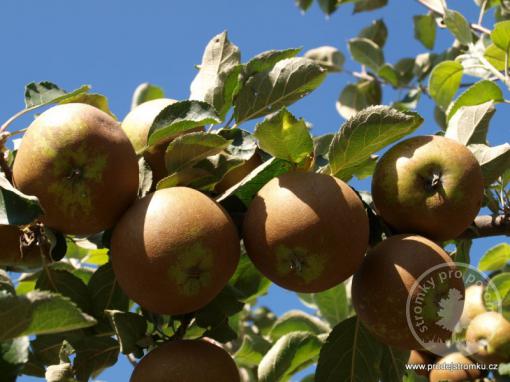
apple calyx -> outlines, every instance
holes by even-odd
[[[438,191],[442,185],[442,174],[440,170],[436,169],[433,169],[431,175],[432,176],[424,178],[426,187],[429,192],[433,192],[434,193]]]
[[[304,261],[297,256],[293,254],[290,258],[290,263],[289,268],[290,266],[291,271],[294,271],[299,274],[300,273],[301,273],[303,269]]]
[[[73,168],[70,173],[66,178],[72,181],[76,179],[80,179],[82,176],[83,171],[82,170],[81,168]]]

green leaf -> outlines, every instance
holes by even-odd
[[[234,355],[234,358],[238,364],[245,366],[252,367],[257,366],[271,347],[271,343],[267,341],[261,336],[247,334],[243,336],[243,340],[240,347]]]
[[[417,105],[423,91],[419,88],[415,88],[410,90],[405,94],[403,98],[396,102],[391,105],[392,107],[402,111],[408,111],[416,109]]]
[[[52,83],[47,81],[37,83],[33,82],[27,85],[25,89],[25,103],[27,108],[46,105],[53,103],[57,103],[82,93],[85,93],[90,90],[90,86],[85,85],[69,93]]]
[[[120,351],[124,354],[129,354],[133,353],[138,354],[143,354],[141,347],[136,343],[145,337],[148,328],[146,319],[136,313],[128,312],[124,312],[116,310],[107,310],[106,313],[118,339],[120,346]]]
[[[117,341],[110,337],[93,337],[89,336],[84,338],[80,341],[72,344],[76,350],[76,357],[74,361],[74,369],[79,382],[87,382],[91,376],[94,377],[98,375],[101,371],[114,365],[117,361],[119,353],[119,345]]]
[[[209,304],[196,312],[195,316],[197,325],[203,328],[213,328],[222,324],[229,318],[227,317],[234,315],[243,309],[244,303],[239,301],[236,291],[228,284]]]
[[[108,249],[104,248],[100,249],[90,250],[87,255],[83,260],[83,263],[88,264],[99,266],[101,266],[105,264],[109,261]]]
[[[225,31],[212,38],[205,49],[199,72],[191,84],[191,89],[190,99],[206,102],[214,107],[222,120],[231,106],[234,95],[239,84],[238,77],[241,71],[240,60],[241,54],[239,48],[228,40],[227,32]]]
[[[163,89],[155,85],[148,83],[141,83],[135,90],[133,94],[132,99],[131,109],[133,109],[137,106],[145,102],[150,101],[156,99],[164,98],[165,94]]]
[[[470,25],[466,18],[460,13],[454,10],[446,9],[444,16],[444,22],[447,28],[462,45],[467,45],[473,42],[473,39],[471,30]]]
[[[326,76],[326,72],[322,67],[311,60],[301,57],[296,57],[280,61],[269,71],[258,73],[248,78],[246,82],[237,96],[235,102],[234,116],[238,124],[273,112],[284,106],[287,106],[297,101],[314,90],[322,83]]]
[[[394,88],[399,86],[399,75],[395,69],[391,64],[386,63],[379,69],[378,73],[379,77],[391,84]]]
[[[260,273],[255,267],[247,255],[245,253],[241,258],[235,273],[228,282],[238,295],[241,300],[245,302],[254,302],[255,299],[260,296],[266,294],[271,284],[271,282]]]
[[[382,102],[382,96],[381,85],[376,81],[361,80],[361,81],[355,84],[349,84],[343,89],[336,103],[336,108],[340,115],[346,119],[352,118],[359,112],[369,106],[378,105]]]
[[[491,33],[491,39],[495,45],[508,54],[510,51],[510,20],[496,23],[492,32]]]
[[[499,6],[497,6],[496,7],[494,14],[495,21],[499,22],[502,21],[506,21],[510,20],[510,11],[507,6],[505,9],[503,4],[501,4],[501,0],[491,0],[490,3],[494,5],[497,5],[500,3]]]
[[[218,199],[218,202],[226,203],[231,196],[237,197],[247,207],[255,195],[263,186],[273,178],[288,172],[294,166],[289,162],[276,158],[272,158],[265,162],[255,170],[235,187],[229,190]]]
[[[510,166],[510,144],[506,143],[498,146],[492,147],[482,144],[475,144],[468,146],[477,159],[481,166],[484,178],[485,185],[490,185],[500,177]]]
[[[321,9],[325,14],[329,15],[333,13],[336,9],[338,5],[338,0],[318,0],[319,5]]]
[[[503,272],[491,278],[491,286],[485,289],[485,292],[483,296],[485,306],[490,310],[500,310],[497,308],[502,307],[503,309],[503,314],[507,320],[510,318],[510,308],[508,305],[508,298],[510,294],[510,273],[506,272]]]
[[[388,0],[357,0],[354,5],[354,9],[353,13],[358,13],[367,11],[371,11],[385,6],[388,4]]]
[[[382,356],[380,364],[381,382],[387,382],[402,381],[406,372],[406,365],[409,359],[410,352],[405,350],[394,349],[389,346],[382,346]]]
[[[345,57],[337,48],[330,46],[320,46],[322,47],[315,48],[308,51],[303,56],[314,61],[329,72],[341,72],[345,61]]]
[[[470,262],[470,255],[472,244],[472,240],[470,239],[458,239],[454,241],[456,247],[455,252],[452,253],[452,257],[455,261],[460,263],[469,264]]]
[[[13,187],[9,181],[5,177],[0,175],[0,224],[5,225],[24,225],[32,222],[43,214],[41,207],[38,200],[35,196],[29,196],[22,193]]]
[[[308,127],[303,119],[297,119],[285,108],[282,109],[276,113],[269,116],[260,123],[256,125],[254,135],[259,142],[260,148],[275,157],[295,163],[299,163],[311,154],[313,150],[313,142]]]
[[[174,137],[177,133],[181,133],[192,129],[209,124],[216,124],[221,122],[213,106],[201,101],[181,101],[171,104],[162,110],[155,119],[149,131],[148,145],[150,146],[167,141],[169,137]]]
[[[270,335],[271,339],[275,341],[283,336],[293,332],[309,332],[317,335],[325,333],[330,330],[329,326],[323,322],[318,318],[299,310],[290,310],[280,317],[274,324],[271,330]]]
[[[295,0],[296,5],[304,12],[306,12],[312,4],[313,2],[313,0]]]
[[[368,39],[372,41],[380,47],[383,48],[386,42],[388,35],[388,30],[385,23],[382,19],[372,21],[370,25],[362,29],[358,35],[358,37]]]
[[[436,35],[436,25],[435,18],[433,14],[426,15],[417,15],[413,17],[414,25],[414,35],[416,39],[422,43],[425,48],[432,50],[434,47]]]
[[[506,56],[507,56],[506,52],[494,44],[490,44],[486,49],[484,53],[484,57],[499,71],[505,70]],[[508,67],[510,67],[510,60],[508,60]]]
[[[21,296],[0,295],[0,310],[2,313],[0,324],[0,341],[3,341],[24,335],[31,335],[62,332],[96,325],[96,321],[91,317],[83,313],[69,300],[61,295],[38,291],[33,291]]]
[[[248,160],[253,157],[257,149],[257,142],[253,134],[247,131],[237,128],[225,128],[218,131],[217,133],[224,138],[230,142],[227,151],[233,156],[244,160]]]
[[[329,163],[328,157],[329,147],[334,136],[334,134],[325,134],[323,135],[314,137],[314,158],[317,166],[322,167],[327,166]]]
[[[505,364],[500,364],[498,368],[498,372],[499,376],[510,376],[510,363],[503,363]],[[498,381],[500,380],[496,379],[497,382],[500,382]],[[504,379],[503,379],[503,382],[506,380]],[[498,378],[497,376],[496,378]]]
[[[377,72],[384,63],[384,56],[382,51],[380,47],[375,43],[373,41],[366,38],[361,38],[357,37],[352,39],[348,42],[349,49],[354,60],[372,69]]]
[[[463,106],[455,112],[449,121],[445,134],[446,137],[456,140],[464,145],[480,143],[482,144],[486,143],[489,123],[496,110],[493,101],[489,101],[476,106]]]
[[[281,337],[266,354],[258,366],[258,377],[260,382],[277,382],[285,380],[295,372],[305,367],[314,361],[315,357],[319,354],[322,343],[320,339],[314,334],[303,332],[294,332]]]
[[[30,325],[23,331],[23,335],[46,334],[57,333],[89,327],[96,324],[96,320],[90,316],[82,312],[67,298],[60,295],[47,292],[37,291],[33,291],[24,296],[18,298],[20,299],[25,298],[29,300],[31,305],[32,311]]]
[[[25,294],[35,289],[35,283],[37,282],[30,280],[26,281],[23,281],[19,282],[16,288],[16,293],[19,295]]]
[[[203,336],[211,338],[221,343],[227,343],[237,339],[238,335],[236,331],[232,328],[229,322],[231,320],[224,320],[219,324],[209,329],[204,332]]]
[[[333,329],[322,348],[320,352],[316,373],[316,378],[317,382],[324,381],[346,382],[356,380],[370,382],[374,382],[379,380],[379,366],[382,358],[383,350],[381,345],[377,343],[361,324],[356,316],[342,322]]]
[[[92,304],[87,287],[83,281],[66,270],[54,270],[50,268],[40,273],[35,286],[38,289],[59,293],[73,301],[83,312],[92,313]]]
[[[58,364],[64,356],[72,354],[75,350],[71,348],[70,342],[75,343],[81,340],[89,334],[82,330],[78,330],[59,334],[40,335],[31,342],[31,347],[34,353],[35,357],[43,363],[43,365],[51,365]]]
[[[198,162],[207,157],[215,155],[223,151],[229,145],[228,141],[219,135],[211,133],[197,132],[179,136],[169,144],[165,154],[165,161],[166,167],[169,173],[176,172]]]
[[[479,271],[496,271],[502,268],[510,262],[510,244],[505,243],[501,243],[491,248],[483,255],[479,261],[478,266]]]
[[[393,66],[398,75],[399,81],[399,87],[404,87],[410,83],[414,76],[415,62],[415,58],[402,58]]]
[[[349,313],[349,304],[345,284],[343,283],[322,292],[309,294],[304,294],[302,293],[298,294],[299,298],[308,306],[319,311],[320,316],[322,317],[333,327],[348,317]]]
[[[97,109],[101,110],[116,119],[116,117],[111,111],[109,106],[108,99],[104,95],[98,94],[79,93],[75,95],[67,97],[67,98],[59,102],[59,104],[76,103],[82,103],[90,105],[97,108]]]
[[[0,376],[2,377],[2,381],[16,381],[16,377],[20,374],[24,366],[28,362],[29,356],[29,348],[30,342],[28,337],[21,337],[0,343]]]
[[[330,147],[329,156],[331,173],[336,176],[342,179],[348,178],[353,175],[354,168],[366,160],[374,153],[417,129],[423,121],[422,117],[416,113],[410,112],[403,112],[383,106],[374,106],[363,110],[357,114],[343,125],[333,140]]]
[[[269,333],[277,318],[276,315],[268,308],[263,306],[261,307],[255,308],[251,315],[252,320],[257,331],[261,333],[262,335],[267,336]]]
[[[88,283],[88,287],[92,302],[93,311],[95,317],[104,317],[104,310],[114,310],[127,311],[129,306],[129,299],[120,288],[116,280],[111,263],[107,263],[96,270]]]
[[[19,297],[3,292],[0,295],[0,342],[18,337],[30,326],[32,316],[32,305],[30,300],[24,296],[19,296]]]
[[[470,87],[460,95],[447,111],[448,120],[457,112],[460,107],[467,106],[479,105],[490,101],[499,102],[503,101],[503,93],[499,86],[493,82],[488,80],[481,80]]]
[[[402,382],[428,382],[429,380],[428,378],[424,376],[418,375],[413,371],[407,371],[404,376],[402,380]]]
[[[315,293],[314,294],[313,298],[321,316],[325,318],[331,325],[335,325],[345,319],[349,313],[349,303],[347,297],[347,292],[344,284],[342,283],[323,292]]]
[[[254,74],[268,71],[272,69],[278,62],[283,60],[294,57],[301,51],[301,48],[291,48],[283,50],[271,50],[263,52],[258,54],[248,61],[246,65],[245,75],[250,76]]]
[[[463,72],[463,68],[461,64],[455,61],[444,61],[435,66],[431,73],[428,86],[430,95],[436,102],[439,106],[445,109],[453,98],[459,87],[461,82]]]
[[[222,154],[218,154],[196,161],[191,159],[187,167],[180,169],[158,182],[156,189],[160,189],[179,186],[186,186],[206,191],[212,190],[217,183],[221,181],[228,172],[242,165],[244,161],[229,155]]]
[[[363,162],[356,166],[353,171],[353,175],[358,179],[361,180],[369,177],[373,175],[378,160],[378,156],[374,155],[371,155],[370,157]]]

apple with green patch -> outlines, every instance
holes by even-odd
[[[257,268],[270,280],[287,289],[304,293],[319,292],[330,288],[342,282],[352,275],[360,265],[368,245],[368,218],[361,200],[347,184],[338,179],[328,175],[297,171],[282,175],[271,180],[259,191],[251,203],[246,214],[243,225],[243,238],[247,253]]]
[[[225,286],[237,267],[240,254],[240,245],[237,230],[229,216],[221,206],[207,196],[196,190],[184,187],[175,187],[156,191],[137,201],[123,216],[114,229],[111,242],[111,258],[117,281],[126,294],[138,304],[152,312],[163,314],[185,314],[199,309],[211,301]]]
[[[384,220],[399,233],[416,233],[437,241],[443,241],[456,238],[471,224],[478,213],[482,204],[484,185],[481,169],[474,155],[463,145],[451,139],[439,136],[417,136],[403,141],[391,148],[378,162],[372,179],[372,194],[375,207]]]
[[[37,196],[44,211],[42,218],[43,223],[56,230],[68,234],[91,234],[110,228],[135,199],[138,191],[139,171],[135,153],[129,141],[117,122],[108,114],[90,105],[77,103],[71,103],[52,107],[37,117],[24,135],[13,166],[13,180],[16,187],[26,194]]]

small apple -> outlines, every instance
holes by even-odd
[[[142,150],[147,144],[148,134],[154,120],[163,109],[177,101],[170,99],[162,98],[148,101],[139,105],[129,112],[123,121],[121,126],[131,142],[136,152]],[[167,175],[164,158],[165,151],[168,142],[165,144],[158,145],[144,153],[145,159],[151,168],[153,173],[154,183],[161,179]]]
[[[443,241],[456,238],[470,225],[478,213],[482,203],[484,183],[480,166],[474,155],[463,145],[451,139],[439,136],[418,136],[400,142],[383,155],[376,167],[372,182],[372,194],[375,207],[384,220],[399,233],[414,233],[423,235],[435,241]]]
[[[478,285],[474,284],[466,288],[465,295],[464,307],[463,312],[461,318],[459,322],[462,328],[467,327],[470,322],[477,316],[483,313],[487,312],[483,299],[484,287],[483,285]]]
[[[416,374],[423,376],[428,377],[429,373],[428,366],[429,365],[434,363],[434,358],[432,354],[425,351],[411,350],[407,364],[410,365],[424,365],[424,369],[418,369],[418,368],[414,370]]]
[[[510,322],[503,317],[499,312],[486,312],[475,317],[470,323],[466,332],[466,341],[467,349],[473,354],[473,358],[485,363],[501,363],[510,361]]]
[[[442,358],[436,363],[436,367],[430,373],[429,382],[455,382],[474,381],[474,380],[482,377],[481,371],[475,368],[475,364],[468,358],[458,352],[448,354],[448,355]],[[451,368],[446,368],[447,364],[451,365]]]
[[[177,101],[172,99],[164,98],[159,98],[145,102],[137,106],[129,112],[122,122],[122,128],[131,142],[136,152],[139,152],[147,146],[148,134],[155,119],[164,109]],[[168,144],[179,135],[183,133],[179,133],[167,138],[162,142],[146,150],[143,155],[152,170],[153,176],[153,184],[155,184],[160,180],[168,175],[165,163],[165,154]],[[202,126],[188,131],[189,132],[203,131]]]

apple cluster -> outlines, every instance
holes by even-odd
[[[143,155],[153,172],[153,185],[166,176],[165,151],[173,136],[155,146],[147,147],[149,130],[158,114],[175,100],[157,99],[140,104],[129,113],[120,126],[111,116],[90,105],[74,103],[58,105],[41,114],[29,127],[18,151],[13,170],[13,183],[23,193],[37,196],[44,211],[41,221],[47,226],[65,234],[88,235],[112,228],[110,257],[117,280],[125,293],[144,309],[158,314],[181,315],[197,311],[213,300],[226,285],[236,269],[241,251],[241,237],[247,254],[257,269],[271,281],[289,290],[306,293],[322,292],[352,277],[353,305],[363,325],[381,342],[403,349],[424,350],[407,322],[406,305],[414,296],[410,286],[433,267],[443,267],[456,274],[456,265],[441,246],[443,242],[457,238],[471,223],[480,209],[483,196],[483,178],[479,163],[466,147],[450,139],[438,136],[421,136],[408,139],[394,146],[379,160],[373,177],[372,192],[375,209],[389,227],[387,238],[369,248],[369,221],[365,205],[354,190],[335,176],[296,169],[272,179],[260,189],[248,207],[240,231],[223,207],[210,197],[190,187],[173,187],[154,190],[139,198],[139,156]],[[215,380],[228,382],[240,379],[231,357],[212,342],[187,340],[166,344],[155,349],[139,363],[131,381],[168,381],[168,375],[186,374],[179,381]],[[435,302],[447,297],[450,290],[457,290],[463,300],[464,283],[454,276],[441,279],[441,285],[430,291],[427,339],[448,341],[452,333],[435,324],[440,308]],[[467,330],[467,339],[479,345],[482,331],[484,338],[509,332],[510,323],[493,313],[485,312],[472,320]],[[256,151],[253,157],[218,183],[215,192],[220,193],[235,185],[263,162]],[[481,360],[489,362],[494,354],[508,354],[509,338],[504,344],[475,351]],[[489,315],[494,325],[486,326],[484,315]],[[183,362],[169,362],[177,356]],[[459,321],[461,311],[452,320]]]

